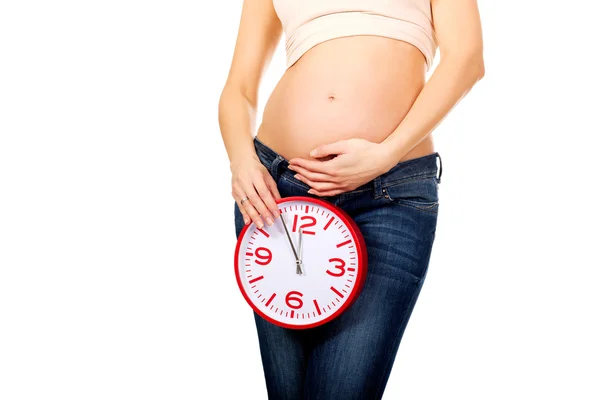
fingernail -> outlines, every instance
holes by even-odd
[[[317,153],[317,151],[315,150],[313,150],[309,153],[311,154],[309,155],[314,157]]]
[[[311,188],[309,191],[308,189],[308,193],[313,194],[314,194],[314,192]]]
[[[248,218],[244,218],[244,223],[247,224],[249,223],[249,219]]]
[[[293,165],[289,165],[288,168],[292,170],[294,170],[294,166]]]
[[[273,224],[273,220],[269,217],[267,217],[266,220],[268,225],[272,225]]]
[[[299,174],[295,174],[294,177],[294,178],[298,179]]]
[[[264,223],[260,223],[260,222],[256,224],[259,229],[262,229],[264,225],[262,224]]]

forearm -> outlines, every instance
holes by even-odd
[[[474,56],[450,58],[441,61],[413,104],[410,110],[396,129],[382,142],[388,161],[389,169],[396,164],[409,152],[425,139],[446,116],[455,105],[467,94],[477,81],[483,77],[484,71],[483,61],[480,54],[474,54]]]
[[[257,157],[254,147],[253,140],[253,133],[255,128],[256,114],[256,105],[237,88],[226,86],[221,95],[219,103],[219,120],[220,130],[230,163],[232,165],[248,157]]]

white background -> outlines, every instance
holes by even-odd
[[[236,285],[233,270],[234,229],[229,167],[217,121],[217,102],[229,68],[242,1],[21,1],[2,1],[0,17],[0,399],[266,399],[266,394],[253,318]],[[598,168],[598,89],[597,18],[585,1],[481,1],[480,6],[484,28],[486,76],[433,134],[444,164],[438,229],[428,277],[404,337],[384,397],[388,399],[600,399],[599,253]],[[284,70],[284,54],[280,46],[263,83],[260,109]]]

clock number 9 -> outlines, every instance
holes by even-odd
[[[293,309],[298,309],[302,307],[303,305],[303,301],[299,298],[304,295],[300,292],[296,291],[292,291],[287,294],[285,299],[286,301],[286,305],[289,307]],[[292,305],[291,303],[292,301],[296,303],[296,305]],[[296,297],[292,296],[296,295]]]
[[[339,258],[333,258],[329,259],[329,262],[337,262],[340,264],[333,266],[337,269],[341,271],[338,273],[332,272],[328,270],[325,271],[330,275],[336,277],[340,277],[344,275],[345,273],[345,268],[344,268],[346,264],[344,260]]]
[[[266,265],[270,263],[272,259],[272,255],[271,251],[267,248],[263,247],[260,247],[255,250],[255,254],[256,258],[255,262],[260,265]]]
[[[317,223],[316,218],[312,216],[303,216],[299,218],[303,221],[306,220],[312,221],[303,224],[299,227],[297,227],[298,217],[297,213],[294,217],[293,226],[292,231],[296,233],[297,229],[302,229],[302,233],[304,234],[315,235],[315,231],[308,231],[303,228],[311,227],[315,226]]]

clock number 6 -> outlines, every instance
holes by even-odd
[[[294,217],[293,226],[292,231],[296,233],[297,229],[302,229],[302,233],[304,234],[315,235],[315,231],[308,231],[304,228],[315,226],[317,222],[315,217],[311,216],[307,216],[305,215],[299,218],[303,221],[307,220],[311,222],[308,222],[303,224],[299,227],[297,227],[298,220],[298,216],[297,213]]]
[[[267,248],[263,247],[260,247],[255,250],[255,254],[256,258],[255,262],[260,265],[266,265],[270,263],[272,259],[272,252]]]
[[[332,272],[328,270],[326,270],[327,273],[332,276],[336,277],[340,277],[344,275],[345,273],[345,266],[346,264],[344,260],[339,258],[333,258],[329,259],[330,264],[332,262],[336,262],[340,264],[333,266],[337,269],[341,271],[338,273]]]
[[[292,291],[287,294],[285,299],[286,301],[286,305],[291,308],[294,309],[298,309],[302,307],[303,305],[303,301],[299,298],[304,295],[300,292],[296,291]],[[296,304],[297,305],[292,305],[291,302],[295,302]],[[296,297],[293,296],[295,295]]]

